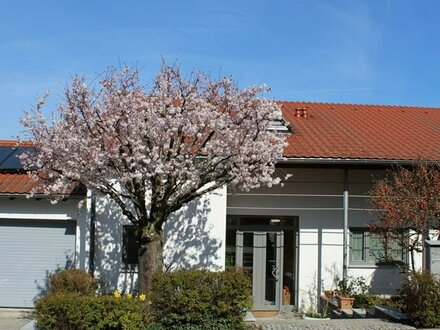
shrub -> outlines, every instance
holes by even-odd
[[[368,291],[370,287],[366,284],[366,282],[365,278],[361,276],[362,277],[350,278],[346,278],[339,281],[337,285],[337,289],[335,291],[337,295],[345,297],[353,297],[356,295],[365,295]]]
[[[440,326],[440,278],[426,272],[413,272],[403,283],[401,288],[399,291],[399,300],[401,307],[408,315],[412,324],[417,327],[432,328]]]
[[[166,330],[170,329],[177,330],[232,330],[237,329],[228,321],[223,319],[217,320],[206,319],[203,324],[197,324],[199,325],[192,324],[165,326],[159,323],[155,323],[147,325],[142,330]]]
[[[167,273],[157,272],[153,278],[151,302],[152,312],[156,319],[167,329],[197,329],[202,326],[206,329],[207,324],[213,324],[213,328],[221,329],[239,329],[244,327],[244,314],[246,308],[251,308],[252,303],[250,278],[241,271],[232,270],[221,272],[212,272],[205,270],[179,270],[174,272]],[[223,323],[223,328],[219,324]]]
[[[69,270],[62,270],[50,275],[49,282],[48,293],[77,293],[83,295],[95,295],[98,287],[98,282],[90,274],[83,270],[78,270],[73,269]]]
[[[38,329],[43,330],[73,330],[102,329],[109,330],[116,329],[133,330],[141,329],[143,325],[142,310],[141,304],[136,299],[118,298],[111,296],[86,296],[78,294],[64,293],[58,293],[56,294],[49,294],[36,302],[35,309],[35,318],[37,323]]]
[[[375,306],[383,305],[392,306],[394,305],[392,299],[393,298],[382,297],[380,296],[367,293],[362,293],[364,294],[355,294],[354,297],[355,298],[353,308],[367,308]]]
[[[366,282],[365,277],[359,276],[361,277],[350,277],[339,281],[338,286],[335,292],[338,295],[346,297],[353,297],[354,301],[353,308],[367,308],[379,305],[389,305],[393,307],[394,303],[391,298],[383,297],[369,293],[370,287]]]

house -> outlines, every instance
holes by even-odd
[[[74,265],[85,268],[83,252],[86,218],[86,207],[78,208],[78,202],[85,197],[84,191],[74,189],[70,191],[62,192],[70,196],[56,205],[51,205],[48,199],[38,194],[33,198],[25,198],[36,183],[23,171],[17,156],[24,148],[16,148],[16,141],[0,141],[0,289],[2,293],[0,297],[0,307],[27,308],[33,307],[33,299],[42,295],[46,287],[47,274],[56,270]]]
[[[247,269],[253,280],[254,310],[279,311],[305,308],[314,303],[323,290],[335,288],[336,282],[344,276],[364,276],[377,293],[392,293],[399,285],[402,275],[398,267],[387,265],[377,265],[375,258],[370,252],[377,248],[366,227],[372,218],[368,201],[368,192],[375,179],[382,178],[387,170],[398,164],[411,166],[418,158],[440,160],[440,109],[433,108],[299,102],[280,102],[287,130],[282,126],[274,127],[286,134],[288,145],[277,167],[280,174],[293,174],[281,186],[257,189],[247,192],[231,192],[225,187],[188,205],[172,216],[183,218],[178,226],[171,220],[165,226],[165,264],[168,269],[183,267],[207,267],[213,269],[240,267]],[[44,291],[47,274],[56,269],[72,265],[93,271],[108,289],[132,290],[136,288],[136,255],[132,228],[117,209],[108,199],[94,198],[83,191],[73,190],[68,192],[64,201],[52,206],[45,196],[25,197],[33,185],[12,154],[19,152],[11,141],[1,141],[0,146],[0,293],[0,307],[32,307],[32,300]],[[400,254],[401,261],[408,262],[406,255]],[[419,268],[423,263],[420,256],[416,261]]]

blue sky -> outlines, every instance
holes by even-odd
[[[440,106],[440,1],[374,0],[368,1],[292,0],[278,1],[274,0],[164,1],[3,1],[0,13],[0,138],[7,139],[19,135],[22,130],[18,119],[34,105],[38,96],[49,90],[51,95],[44,112],[49,113],[55,109],[64,87],[75,73],[93,79],[110,65],[116,65],[120,62],[139,66],[144,82],[149,82],[158,69],[162,58],[171,63],[177,60],[183,71],[200,70],[211,72],[212,76],[232,75],[243,86],[266,83],[273,89],[270,98],[285,100],[432,106]]]

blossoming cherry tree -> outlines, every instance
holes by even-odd
[[[275,162],[281,158],[285,142],[282,135],[268,129],[270,122],[281,118],[281,111],[276,103],[261,97],[268,87],[263,86],[240,89],[230,77],[213,80],[203,73],[193,73],[187,80],[177,67],[164,64],[149,89],[143,86],[139,78],[139,71],[125,68],[121,71],[111,68],[96,88],[88,87],[84,79],[74,78],[70,86],[66,88],[63,100],[53,120],[46,120],[41,111],[45,98],[41,100],[33,110],[25,115],[22,122],[35,146],[35,152],[24,154],[20,160],[34,176],[39,178],[38,189],[53,195],[72,183],[80,183],[96,194],[107,196],[115,202],[127,218],[133,223],[138,244],[139,272],[139,293],[149,293],[153,271],[162,268],[163,225],[171,214],[193,200],[226,185],[232,189],[237,188],[247,190],[258,187],[278,184],[281,179],[274,176]]]

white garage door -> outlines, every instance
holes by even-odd
[[[0,219],[0,307],[33,307],[35,298],[40,296],[46,288],[48,274],[58,269],[69,267],[73,264],[75,256],[76,221],[32,220],[10,220]]]

